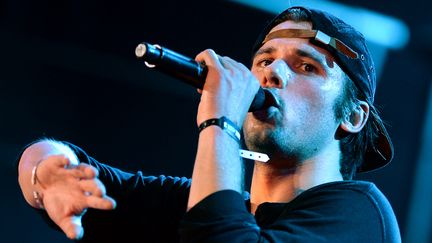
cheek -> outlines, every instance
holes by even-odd
[[[322,92],[324,93],[328,93],[330,97],[331,96],[334,96],[335,94],[339,94],[341,90],[340,87],[341,85],[339,80],[334,78],[332,79],[327,80],[319,87]]]
[[[335,79],[329,82],[328,82],[321,87],[322,99],[322,101],[326,108],[326,112],[328,113],[328,116],[337,121],[336,116],[335,106],[343,95],[343,89],[342,85],[344,85],[338,80]]]
[[[300,123],[318,122],[319,120],[323,119],[323,116],[328,116],[332,114],[334,101],[337,96],[337,86],[334,82],[330,83],[323,83],[303,81],[298,85],[289,87],[285,90],[286,94],[284,100],[286,119],[293,121],[295,118]]]
[[[288,108],[291,104],[296,108],[303,110],[304,109],[312,109],[316,107],[320,107],[322,105],[323,101],[322,93],[319,87],[315,83],[304,80],[296,81],[295,86],[294,84],[290,86],[286,89],[286,94],[287,98],[286,100]]]
[[[321,78],[311,82],[304,82],[304,86],[305,92],[307,92],[312,99],[314,99],[315,103],[324,107],[329,106],[331,107],[335,100],[339,95],[342,90],[341,87],[342,85],[339,78],[332,77],[334,78]]]

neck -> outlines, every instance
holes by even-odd
[[[315,156],[302,161],[298,161],[287,165],[286,161],[278,161],[274,158],[266,163],[256,161],[253,173],[251,189],[251,210],[254,214],[256,209],[261,203],[268,202],[288,202],[292,200],[302,192],[318,185],[330,182],[343,180],[342,176],[339,171],[340,167],[339,163],[340,155],[339,149],[333,149],[339,144],[335,142],[337,144],[330,145],[323,151]]]

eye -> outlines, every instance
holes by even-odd
[[[260,67],[266,67],[272,63],[274,61],[271,59],[261,59],[263,60],[259,60],[256,65]]]
[[[312,73],[317,72],[318,69],[313,65],[309,63],[305,63],[305,62],[301,64],[301,67],[302,71],[306,72],[307,73]]]

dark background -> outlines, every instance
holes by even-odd
[[[0,211],[0,242],[68,242],[62,234],[51,230],[25,202],[18,187],[15,160],[23,146],[39,137],[51,137],[77,144],[98,160],[129,170],[141,169],[144,173],[190,176],[196,149],[197,133],[195,118],[199,98],[194,89],[164,75],[147,69],[134,55],[135,46],[142,41],[159,44],[192,57],[208,47],[223,55],[227,55],[248,65],[250,47],[270,14],[226,1],[104,1],[2,0],[0,4],[0,130]],[[412,1],[408,7],[405,1],[362,1],[344,0],[339,3],[359,4],[363,7],[402,19],[410,27],[411,37],[408,46],[401,50],[389,52],[381,74],[376,100],[381,108],[383,119],[388,122],[396,151],[395,160],[383,170],[362,175],[358,178],[375,182],[393,205],[404,238],[407,227],[407,217],[413,189],[413,181],[425,124],[424,120],[432,75],[432,19],[426,1]],[[430,237],[423,242],[432,242]]]

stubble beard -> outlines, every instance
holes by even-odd
[[[295,160],[296,156],[293,149],[289,144],[289,135],[285,134],[279,126],[271,126],[267,125],[263,125],[260,129],[254,129],[250,131],[244,131],[245,144],[249,150],[266,154],[272,159],[276,158],[286,160]]]

